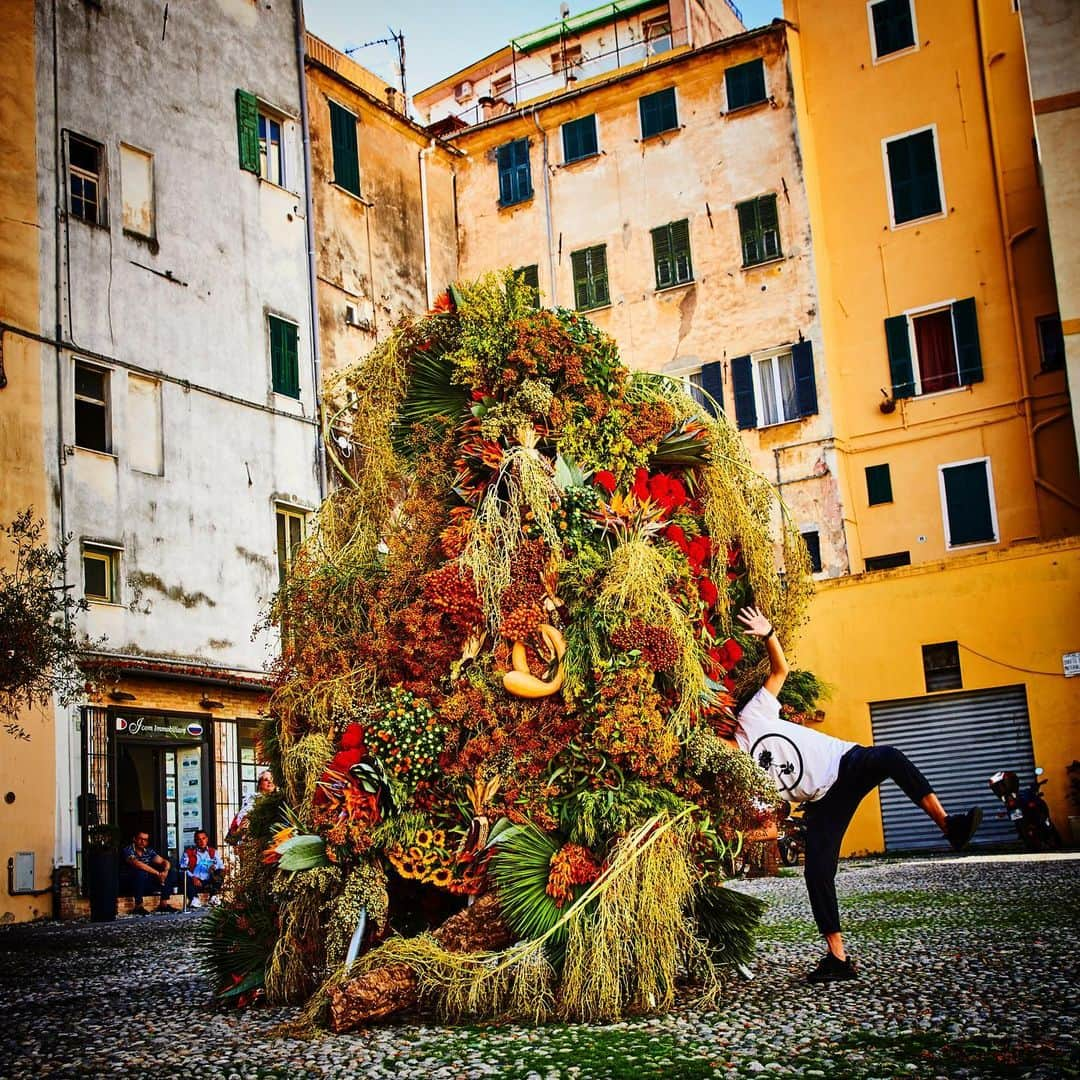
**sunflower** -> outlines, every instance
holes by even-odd
[[[418,847],[429,847],[432,843],[432,831],[428,829],[419,829],[415,835],[414,842]]]
[[[416,864],[410,859],[405,859],[396,864],[396,868],[402,877],[408,879],[415,879],[420,876]]]
[[[435,870],[430,876],[430,882],[437,887],[444,888],[448,886],[452,879],[452,874],[449,868],[443,866]]]
[[[432,833],[430,842],[432,846],[440,848],[445,847],[446,837],[445,831],[441,829],[437,829]]]
[[[422,860],[424,856],[424,853],[419,846],[410,846],[405,854],[405,857],[411,860],[416,861]]]

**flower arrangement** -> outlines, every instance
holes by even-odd
[[[613,342],[578,313],[535,309],[529,289],[508,273],[457,286],[423,318],[405,320],[363,362],[338,374],[327,388],[326,447],[337,481],[269,616],[284,630],[265,742],[282,797],[242,844],[252,849],[225,909],[273,905],[268,954],[257,964],[245,942],[245,987],[257,977],[268,1001],[311,1000],[309,1011],[341,1028],[363,1023],[417,1000],[452,1016],[610,1019],[632,1009],[663,1010],[683,974],[715,989],[723,962],[745,955],[759,906],[723,887],[725,853],[770,812],[776,793],[752,760],[722,743],[735,696],[760,682],[765,652],[734,625],[731,612],[752,600],[790,640],[804,615],[810,582],[805,549],[767,482],[752,471],[735,430],[702,408],[682,382],[624,368]],[[214,967],[225,993],[236,971]]]

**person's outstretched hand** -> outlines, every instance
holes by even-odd
[[[738,614],[738,618],[748,632],[760,637],[765,637],[771,631],[772,626],[768,618],[755,607],[746,606]]]

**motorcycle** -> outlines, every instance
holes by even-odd
[[[1045,770],[1037,766],[1034,780],[1030,786],[1021,791],[1019,778],[1015,772],[1007,770],[998,771],[989,779],[989,785],[994,794],[1003,804],[1005,808],[998,816],[1012,821],[1025,848],[1034,851],[1056,850],[1063,846],[1062,839],[1051,819],[1048,806],[1040,792],[1040,788],[1048,782],[1040,778]]]
[[[778,836],[777,840],[780,858],[784,866],[795,866],[804,855],[806,846],[806,829],[801,810],[794,814],[790,808],[787,816],[778,823]]]

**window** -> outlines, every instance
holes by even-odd
[[[499,203],[503,206],[515,205],[532,197],[531,176],[528,139],[522,138],[498,147],[496,154],[499,180]]]
[[[930,127],[890,140],[884,140],[892,221],[894,226],[942,213],[943,205],[935,129]]]
[[[644,23],[643,29],[647,55],[655,55],[664,53],[672,49],[672,37],[670,20],[666,17],[652,19]]]
[[[79,135],[68,133],[67,141],[68,161],[69,213],[73,217],[92,224],[107,225],[104,197],[105,189],[105,154],[103,145]]]
[[[868,502],[870,506],[892,503],[893,499],[891,483],[890,466],[885,464],[866,467],[865,472]]]
[[[922,657],[926,690],[930,692],[962,688],[962,677],[957,641],[922,645]]]
[[[120,184],[122,203],[122,229],[129,234],[152,239],[155,234],[153,168],[153,154],[121,143],[119,150],[120,172]]]
[[[820,533],[816,530],[801,533],[801,536],[806,546],[810,560],[812,573],[818,573],[822,572],[822,566],[820,540]]]
[[[897,568],[911,565],[910,551],[902,551],[874,557],[865,558],[865,570],[869,572]]]
[[[642,138],[648,138],[661,133],[678,128],[675,88],[671,87],[639,98],[639,107]]]
[[[868,5],[870,16],[874,58],[878,59],[914,47],[916,39],[911,0],[879,0]]]
[[[503,97],[511,92],[513,84],[513,79],[512,75],[507,75],[492,81],[491,88],[491,96],[495,98],[499,98]]]
[[[744,268],[782,257],[778,225],[777,200],[775,195],[765,195],[736,205],[738,217]]]
[[[733,390],[737,426],[741,429],[771,426],[816,414],[818,409],[812,347],[811,341],[801,341],[784,350],[754,358],[749,356],[737,357],[731,361]]]
[[[259,176],[279,186],[284,186],[285,182],[282,147],[282,126],[279,120],[261,111],[258,116],[259,158],[260,163]]]
[[[763,59],[757,58],[751,61],[729,68],[725,72],[725,84],[728,112],[734,111],[767,100]]]
[[[160,383],[156,380],[132,373],[127,375],[126,430],[124,442],[125,458],[132,469],[153,475],[163,475],[163,440]]]
[[[77,446],[106,453],[111,452],[111,432],[109,400],[109,387],[110,373],[106,370],[76,361],[74,370],[75,390],[75,442]]]
[[[303,540],[305,528],[306,514],[295,510],[280,507],[276,509],[276,529],[279,584],[284,585]]]
[[[1059,313],[1042,317],[1036,320],[1041,362],[1041,370],[1045,372],[1061,370],[1065,368],[1065,346],[1062,326]]]
[[[941,495],[947,547],[952,548],[971,544],[994,543],[998,542],[998,534],[989,457],[941,466],[939,470]]]
[[[333,183],[357,197],[361,195],[357,137],[357,116],[335,102],[329,100],[333,164]]]
[[[606,245],[600,245],[572,252],[571,259],[574,282],[575,305],[578,310],[586,310],[609,305],[610,301],[606,260]]]
[[[597,129],[595,114],[565,123],[562,127],[563,151],[564,164],[597,155],[598,151]]]
[[[918,310],[886,319],[885,330],[893,393],[895,399],[939,392],[983,381],[975,298],[968,298],[937,307]]]
[[[274,392],[299,399],[298,330],[297,324],[271,315],[268,316],[273,388]]]
[[[533,264],[520,267],[515,271],[515,276],[519,278],[523,284],[529,287],[535,291],[533,303],[536,308],[540,308],[539,285],[538,264]]]
[[[84,544],[82,552],[83,580],[84,597],[88,600],[107,603],[118,603],[118,575],[119,549],[98,545]]]
[[[693,277],[690,248],[689,221],[686,219],[651,230],[657,290],[692,281]]]
[[[582,48],[580,44],[565,46],[561,51],[552,53],[550,57],[551,63],[551,71],[553,75],[559,75],[574,68],[582,66]]]

